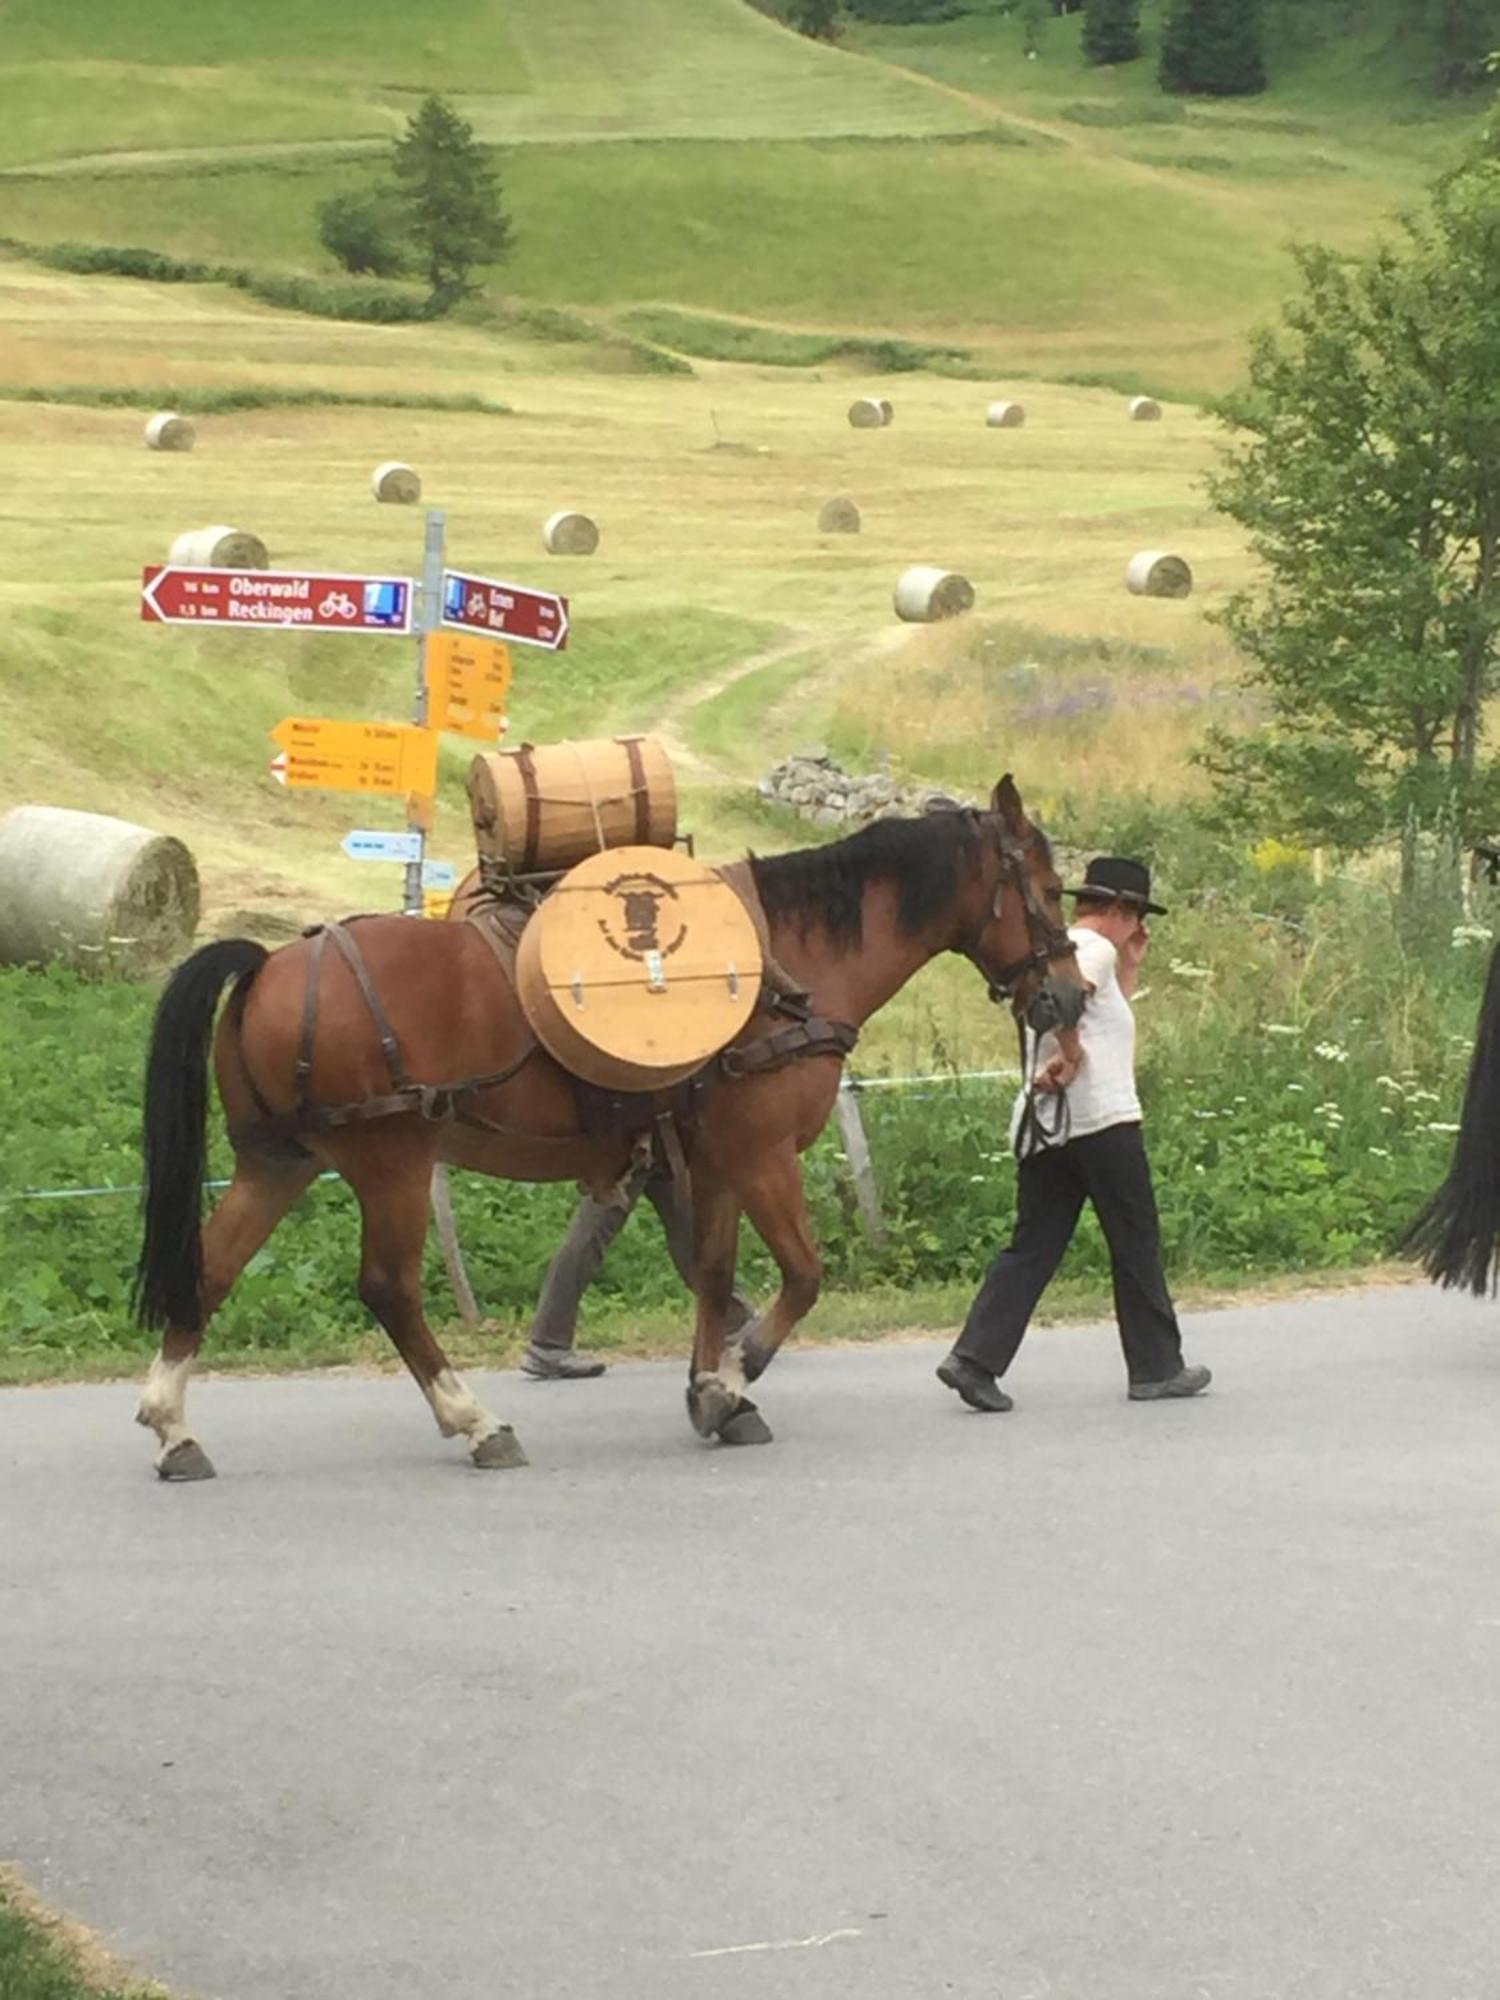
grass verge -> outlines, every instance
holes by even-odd
[[[0,2000],[166,2000],[165,1988],[136,1981],[107,1954],[90,1932],[42,1906],[14,1869],[0,1863]]]

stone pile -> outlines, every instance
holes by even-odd
[[[864,776],[848,772],[821,746],[798,751],[773,768],[757,787],[762,798],[788,808],[813,824],[853,829],[881,818],[916,816],[931,810],[952,809],[976,803],[973,799],[956,797],[924,785],[899,785],[886,771]]]

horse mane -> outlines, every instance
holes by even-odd
[[[914,934],[959,892],[961,871],[976,864],[981,844],[979,814],[970,810],[942,811],[915,817],[878,820],[832,844],[771,857],[749,856],[757,889],[769,920],[792,918],[803,932],[817,923],[836,946],[858,946],[862,941],[863,896],[872,880],[892,880],[898,887],[897,923],[904,934]]]

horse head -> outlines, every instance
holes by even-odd
[[[1009,1001],[1016,1016],[1039,1034],[1078,1024],[1089,990],[1078,968],[1075,951],[1063,919],[1060,881],[1045,833],[1030,821],[1012,776],[1008,772],[996,785],[987,810],[980,817],[986,840],[982,887],[987,902],[965,952],[985,977],[993,999]]]

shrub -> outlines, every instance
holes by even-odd
[[[386,278],[399,276],[404,267],[404,256],[394,231],[388,203],[376,192],[338,194],[319,204],[315,211],[321,242],[348,273]]]

